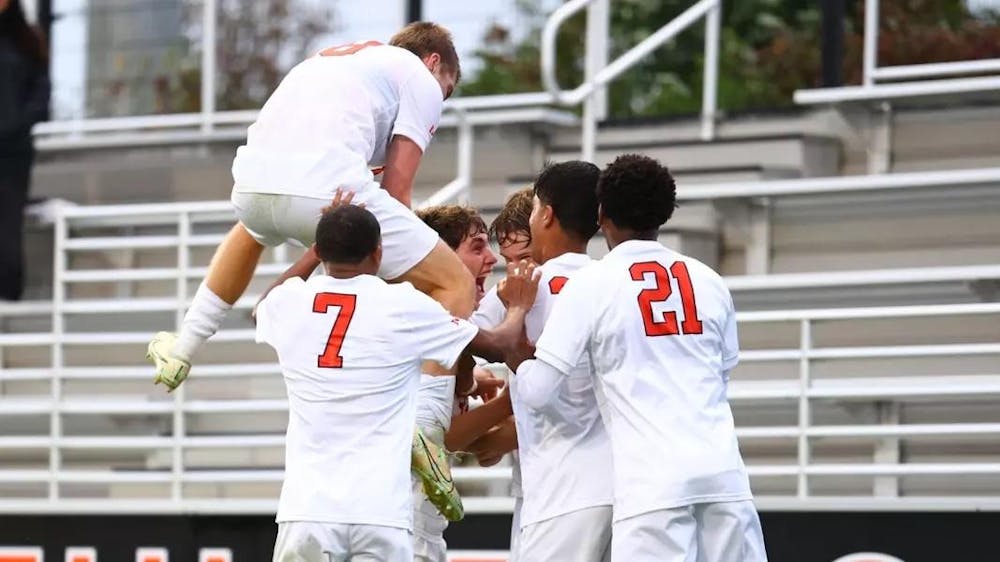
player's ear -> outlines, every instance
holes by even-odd
[[[441,56],[437,53],[432,53],[423,57],[423,61],[426,67],[433,72],[437,69],[441,61]]]
[[[552,206],[546,204],[542,206],[542,213],[541,217],[543,226],[547,228],[553,224],[555,218],[554,214],[554,210]]]
[[[374,261],[376,266],[380,266],[381,264],[383,251],[381,242],[380,241],[372,254],[372,257]]]

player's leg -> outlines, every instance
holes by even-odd
[[[278,532],[272,558],[272,562],[329,562],[329,534],[323,524],[311,522],[297,522],[283,522],[278,524]]]
[[[409,531],[399,528],[375,525],[350,525],[350,561],[355,562],[413,562],[414,558],[412,542]]]
[[[471,317],[475,304],[475,282],[472,275],[454,252],[441,240],[436,232],[424,223],[409,209],[390,196],[382,189],[370,187],[355,194],[354,203],[362,204],[378,218],[381,229],[383,254],[379,276],[389,281],[407,281],[439,302],[455,316],[465,318]]]
[[[695,506],[695,518],[697,523],[699,562],[766,562],[767,558],[758,514],[752,501],[742,501],[699,504]]]
[[[287,241],[294,241],[305,246],[311,244],[322,207],[330,203],[324,200],[267,194],[252,194],[233,192],[232,201],[239,222],[231,229],[217,249],[210,263],[206,277],[194,296],[177,335],[166,332],[158,333],[150,344],[147,355],[156,365],[156,380],[173,389],[187,377],[193,355],[221,326],[233,304],[241,297],[249,285],[265,247],[279,245]]]
[[[393,280],[410,282],[413,286],[441,303],[454,316],[467,319],[475,309],[475,281],[472,275],[454,252],[442,241],[438,240],[433,249],[419,262],[403,274]]]
[[[522,530],[520,539],[519,554],[522,560],[543,560],[557,562],[602,562],[610,556],[612,510],[611,505],[583,509],[525,526]]]
[[[624,519],[614,523],[612,529],[612,562],[698,562],[697,553],[697,530],[693,505],[678,508],[655,511]]]
[[[417,396],[417,425],[424,437],[434,443],[443,451],[443,439],[449,425],[453,407],[455,378],[422,375]],[[446,544],[442,535],[449,522],[429,500],[424,490],[423,479],[414,474],[413,491],[413,524],[414,530],[413,534],[414,560],[420,562],[446,562]],[[456,508],[460,514],[463,508],[460,502]]]

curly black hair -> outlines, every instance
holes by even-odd
[[[676,188],[674,180],[667,167],[662,165],[656,159],[636,154],[626,154],[618,157],[602,171],[597,186],[597,197],[605,216],[620,228],[628,229],[638,232],[654,231],[670,219],[676,206]]]
[[[550,165],[541,172],[534,184],[534,194],[543,205],[548,205],[552,207],[554,215],[564,230],[582,241],[588,241],[598,231],[596,187],[600,172],[597,166],[589,162],[574,160]]]

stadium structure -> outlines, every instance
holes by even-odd
[[[542,38],[544,92],[452,99],[418,177],[414,200],[425,204],[468,201],[492,219],[507,194],[525,185],[544,163],[582,157],[603,165],[622,152],[644,152],[669,165],[677,178],[680,207],[660,235],[663,242],[720,270],[735,297],[743,352],[729,394],[772,561],[829,561],[863,552],[883,553],[843,560],[996,560],[991,532],[1000,522],[1000,63],[996,60],[880,67],[876,58],[878,0],[868,0],[862,85],[797,91],[796,108],[778,113],[723,115],[715,110],[721,0],[701,0],[614,61],[607,58],[607,0],[570,0],[550,15]],[[257,279],[224,328],[203,350],[188,382],[172,395],[153,385],[143,357],[149,334],[179,322],[215,247],[234,220],[229,201],[231,159],[256,113],[218,111],[207,102],[199,113],[50,122],[37,125],[34,194],[48,199],[34,207],[28,234],[30,300],[0,306],[0,546],[0,560],[95,560],[260,562],[271,559],[287,411],[283,382],[271,349],[255,344],[249,311],[260,292],[298,255],[292,247],[267,251]],[[650,52],[698,25],[705,28],[704,100],[699,117],[620,122],[607,119],[602,88]],[[509,464],[485,468],[467,464],[454,469],[469,515],[446,534],[456,560],[505,560],[511,508]],[[596,16],[587,31],[586,79],[572,90],[555,82],[555,33],[569,16],[583,9]],[[204,92],[213,92],[213,50],[203,50]],[[599,236],[590,247],[595,258],[607,251]]]

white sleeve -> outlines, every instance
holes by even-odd
[[[505,317],[507,311],[497,293],[497,288],[495,285],[485,294],[476,310],[470,319],[470,321],[479,327],[489,329],[500,325]]]
[[[424,360],[434,361],[448,368],[452,367],[461,353],[478,333],[479,329],[469,321],[453,317],[438,303],[429,297],[413,289],[412,295],[408,295],[404,306],[399,306],[400,318],[396,330],[399,335],[408,339],[417,355]]]
[[[595,296],[589,289],[590,281],[582,275],[577,275],[566,283],[554,305],[536,345],[535,357],[542,360],[566,374],[570,373],[585,351],[591,339],[595,313]]]
[[[276,336],[281,330],[276,324],[281,316],[277,311],[281,310],[293,285],[305,283],[298,277],[288,279],[283,283],[273,288],[257,306],[255,317],[256,321],[255,338],[256,343],[264,343],[276,347]]]
[[[401,85],[399,107],[392,134],[407,137],[418,145],[424,152],[439,122],[443,105],[443,97],[440,87],[434,79],[429,79],[419,71],[413,75]]]
[[[722,335],[722,370],[725,372],[732,370],[737,364],[739,360],[739,346],[736,317],[734,306],[730,297],[729,304]]]
[[[524,361],[518,368],[512,384],[518,400],[535,410],[542,410],[559,394],[558,389],[565,379],[566,374],[544,360],[538,359]]]

